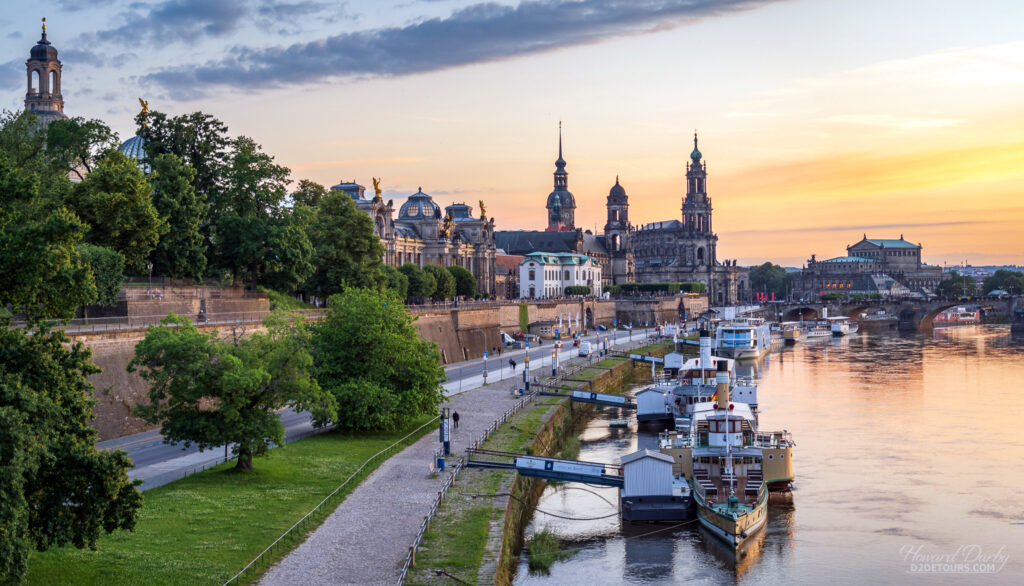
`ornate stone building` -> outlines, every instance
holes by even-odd
[[[749,271],[732,260],[719,261],[717,257],[717,236],[712,229],[712,206],[706,184],[707,172],[695,137],[691,161],[687,166],[687,192],[682,204],[682,219],[650,223],[638,228],[629,222],[629,196],[617,177],[606,199],[607,220],[602,235],[572,228],[575,202],[568,190],[560,133],[555,175],[555,190],[547,197],[548,226],[545,231],[513,231],[497,232],[497,246],[509,254],[527,255],[533,252],[582,254],[594,259],[600,264],[602,285],[636,282],[697,282],[705,284],[711,304],[730,304],[749,300]],[[564,201],[572,202],[567,209]]]
[[[37,115],[45,124],[55,120],[68,118],[63,112],[64,104],[61,92],[62,63],[58,58],[58,52],[47,39],[45,17],[42,26],[42,35],[39,41],[30,51],[30,58],[26,61],[27,81],[27,91],[25,101],[25,107],[28,112]]]
[[[458,203],[447,206],[443,215],[440,207],[421,188],[402,204],[395,220],[393,201],[383,201],[377,180],[375,180],[375,194],[371,199],[365,196],[365,187],[354,182],[341,182],[330,189],[341,191],[352,197],[358,209],[369,215],[373,221],[375,231],[385,249],[383,261],[391,267],[409,263],[422,267],[428,264],[444,266],[462,266],[474,274],[478,281],[478,292],[496,295],[494,220],[486,217],[482,202],[480,217],[474,219],[472,207],[464,203]]]
[[[671,220],[651,223],[625,232],[626,246],[635,260],[636,282],[698,282],[705,284],[710,304],[731,304],[748,300],[749,288],[749,269],[737,266],[736,260],[717,260],[718,235],[714,233],[712,223],[712,203],[707,191],[707,168],[698,147],[698,140],[695,132],[693,150],[687,168],[686,178],[687,182],[686,193],[682,203],[682,220]],[[609,200],[609,215],[612,210]]]
[[[902,234],[899,239],[868,239],[865,234],[861,241],[847,247],[848,256],[819,260],[812,254],[794,286],[796,296],[811,297],[829,293],[852,294],[880,294],[884,296],[926,295],[934,292],[942,278],[942,267],[921,263],[921,245],[905,241]]]

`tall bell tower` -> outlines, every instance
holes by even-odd
[[[36,45],[31,49],[30,56],[26,63],[27,77],[27,90],[25,102],[25,107],[28,112],[37,116],[45,123],[67,118],[63,111],[64,103],[61,92],[61,85],[62,65],[57,56],[58,52],[47,39],[46,28],[46,19],[42,18],[42,36]]]
[[[687,251],[685,255],[689,264],[714,266],[716,263],[716,249],[717,237],[712,230],[712,202],[707,193],[706,177],[707,179],[706,163],[702,162],[702,155],[698,148],[698,138],[695,130],[694,139],[694,148],[690,156],[691,160],[687,165],[687,192],[682,204],[683,236],[687,241]]]

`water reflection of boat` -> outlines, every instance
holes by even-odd
[[[766,541],[767,531],[760,531],[737,547],[725,543],[704,526],[700,525],[698,530],[703,542],[703,549],[726,568],[734,571],[736,578],[740,578],[753,567],[753,565],[762,555]]]

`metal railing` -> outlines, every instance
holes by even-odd
[[[357,479],[361,480],[364,473],[371,464],[381,462],[399,451],[404,450],[406,446],[405,442],[428,426],[433,425],[439,418],[435,416],[430,420],[397,441],[373,455],[361,465],[340,485],[329,494],[308,513],[301,518],[240,571],[224,583],[224,586],[240,583],[241,579],[248,577],[250,570],[254,572],[257,567],[262,566],[277,553],[288,547],[289,542],[294,536],[297,540],[310,528],[317,515],[326,516],[331,503],[339,498],[343,489]]]
[[[415,554],[422,542],[433,518],[436,514],[441,503],[464,466],[465,460],[461,457],[453,468],[451,474],[443,485],[430,509],[424,519],[403,564],[398,581],[400,586],[405,582],[411,569],[415,564]],[[532,402],[537,396],[537,391],[533,391],[518,401],[490,424],[482,433],[466,450],[467,454],[479,448],[502,425],[507,422],[521,409]]]

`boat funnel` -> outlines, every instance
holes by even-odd
[[[728,362],[724,360],[720,360],[717,365],[716,380],[716,385],[717,403],[719,409],[727,410],[729,405],[730,399],[729,389],[730,385],[730,375],[728,369]]]
[[[711,340],[709,330],[701,329],[699,332],[699,349],[700,367],[702,371],[708,370],[712,368],[711,364]]]

